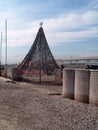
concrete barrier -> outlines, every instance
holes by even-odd
[[[98,70],[90,70],[90,86],[89,99],[89,103],[93,105],[98,106]]]
[[[75,71],[72,69],[64,69],[63,72],[63,86],[62,97],[73,99],[74,99],[74,85]]]
[[[89,88],[90,74],[89,70],[83,69],[78,69],[76,70],[75,71],[75,100],[80,101],[78,102],[89,103]]]

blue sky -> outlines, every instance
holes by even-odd
[[[41,22],[45,23],[43,24],[44,32],[45,32],[48,43],[55,58],[74,57],[94,56],[98,56],[98,0],[0,0],[0,31],[3,32],[3,51],[2,62],[4,63],[5,59],[4,58],[5,52],[4,48],[5,44],[5,19],[7,19],[8,23],[8,63],[17,63],[21,62],[32,45],[39,28],[39,23]]]

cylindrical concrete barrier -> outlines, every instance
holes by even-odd
[[[81,102],[85,103],[89,103],[89,86],[90,78],[90,74],[89,70],[83,69],[76,69],[75,72],[75,100]]]
[[[98,70],[91,70],[90,73],[90,88],[89,99],[89,103],[93,105],[98,106]]]
[[[74,99],[74,85],[75,71],[72,69],[63,69],[63,86],[62,97],[73,99]]]

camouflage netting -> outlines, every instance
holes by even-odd
[[[44,32],[42,27],[40,27],[34,42],[31,48],[26,56],[22,62],[17,68],[15,72],[16,77],[19,76],[31,76],[31,77],[35,75],[52,75],[54,72],[56,68],[57,70],[58,66],[49,48]]]

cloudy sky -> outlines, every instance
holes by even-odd
[[[0,0],[0,31],[3,32],[3,53],[2,60],[4,63],[4,57],[5,51],[4,47],[5,43],[5,19],[7,19],[8,24],[8,62],[10,63],[14,63],[21,62],[21,61],[24,57],[32,45],[39,28],[39,23],[41,22],[45,23],[43,24],[44,32],[45,32],[48,43],[55,58],[70,57],[98,56],[98,0]]]

